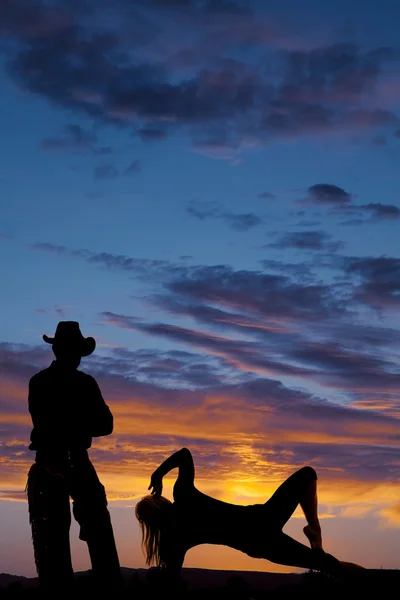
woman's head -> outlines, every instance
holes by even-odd
[[[160,553],[160,534],[162,527],[165,522],[166,515],[172,505],[170,501],[162,496],[147,495],[138,502],[135,509],[135,514],[141,527],[142,533],[142,544],[146,557],[146,564],[149,566],[153,564],[161,566],[163,562]]]

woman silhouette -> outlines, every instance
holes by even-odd
[[[351,563],[341,562],[323,550],[321,532],[317,511],[317,475],[313,468],[306,466],[294,473],[280,486],[266,503],[246,506],[230,504],[213,498],[197,490],[194,484],[195,471],[191,452],[186,448],[182,448],[163,462],[152,475],[149,488],[152,492],[137,503],[135,512],[142,530],[142,544],[148,565],[155,564],[166,569],[171,576],[179,576],[186,552],[199,544],[212,544],[225,545],[241,551],[254,558],[263,558],[278,564],[322,571],[338,576],[363,568]],[[309,541],[311,549],[283,533],[282,529],[299,504],[303,510],[307,523],[303,531]],[[162,496],[163,477],[174,468],[178,468],[178,476],[173,489],[174,503]]]

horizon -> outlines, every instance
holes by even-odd
[[[186,445],[193,453],[198,489],[224,501],[240,504],[264,503],[289,474],[309,463],[318,473],[319,509],[326,552],[370,568],[400,569],[400,394],[398,388],[400,349],[400,170],[400,49],[396,27],[400,9],[392,0],[364,3],[269,0],[152,0],[127,1],[17,0],[0,8],[1,161],[0,166],[1,331],[0,340],[0,530],[7,541],[0,546],[0,571],[36,576],[24,487],[34,454],[28,450],[31,421],[27,404],[29,377],[50,365],[54,355],[41,335],[53,336],[59,320],[79,321],[83,335],[96,338],[95,354],[83,359],[80,369],[94,376],[114,417],[114,434],[93,440],[90,457],[106,490],[121,564],[129,568],[145,568],[133,506],[147,491],[151,473],[171,453]],[[296,572],[224,547],[206,545],[188,551],[184,568]],[[89,569],[88,551],[72,518],[71,543],[75,571]],[[299,508],[283,530],[305,544],[304,519]],[[170,499],[175,472],[166,477],[165,494]]]

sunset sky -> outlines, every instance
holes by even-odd
[[[195,459],[197,487],[221,499],[242,504],[262,503],[289,474],[309,463],[319,474],[320,508],[326,551],[368,567],[400,568],[400,399],[399,386],[400,330],[400,51],[398,32],[400,5],[396,0],[367,1],[265,0],[0,0],[0,500],[0,572],[35,576],[25,491],[26,476],[34,457],[28,449],[31,422],[27,407],[28,378],[51,363],[52,349],[42,341],[42,333],[53,336],[58,320],[78,320],[84,335],[97,338],[96,353],[82,360],[81,368],[95,377],[116,420],[112,436],[94,440],[91,457],[106,488],[122,566],[144,567],[139,529],[134,516],[135,502],[146,493],[151,473],[171,452],[187,445]],[[189,551],[185,566],[294,571],[222,547],[203,546]],[[74,522],[71,533],[75,570],[90,568],[88,553]],[[284,530],[302,542],[304,521],[298,512]],[[165,494],[170,497],[174,473],[166,481]]]

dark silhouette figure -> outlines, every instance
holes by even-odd
[[[94,351],[96,343],[92,337],[84,338],[77,322],[64,322],[58,324],[54,339],[43,335],[44,341],[51,344],[56,358],[49,367],[34,375],[29,382],[29,409],[33,423],[30,450],[36,451],[36,459],[28,474],[27,491],[35,559],[40,588],[49,590],[68,588],[73,581],[69,534],[71,521],[70,496],[73,500],[73,514],[80,526],[80,539],[87,543],[91,559],[93,581],[103,590],[120,588],[122,580],[105,491],[89,458],[87,449],[91,447],[92,438],[111,434],[113,430],[113,416],[105,402],[94,378],[78,370],[82,357],[90,355]]]
[[[254,558],[263,558],[278,564],[322,571],[339,577],[363,569],[355,564],[342,562],[323,550],[321,531],[317,511],[317,475],[313,468],[306,466],[291,475],[276,491],[266,503],[247,506],[235,505],[220,501],[202,493],[194,485],[195,471],[191,452],[183,447],[163,462],[152,475],[149,488],[151,495],[146,496],[136,504],[136,516],[142,528],[142,541],[147,563],[163,567],[170,580],[178,579],[186,552],[191,548],[201,544],[212,544],[225,545],[241,551]],[[299,503],[308,522],[303,530],[310,543],[311,549],[283,533],[282,529],[295,510]],[[162,496],[163,477],[174,468],[178,468],[178,476],[173,489],[174,503]]]

